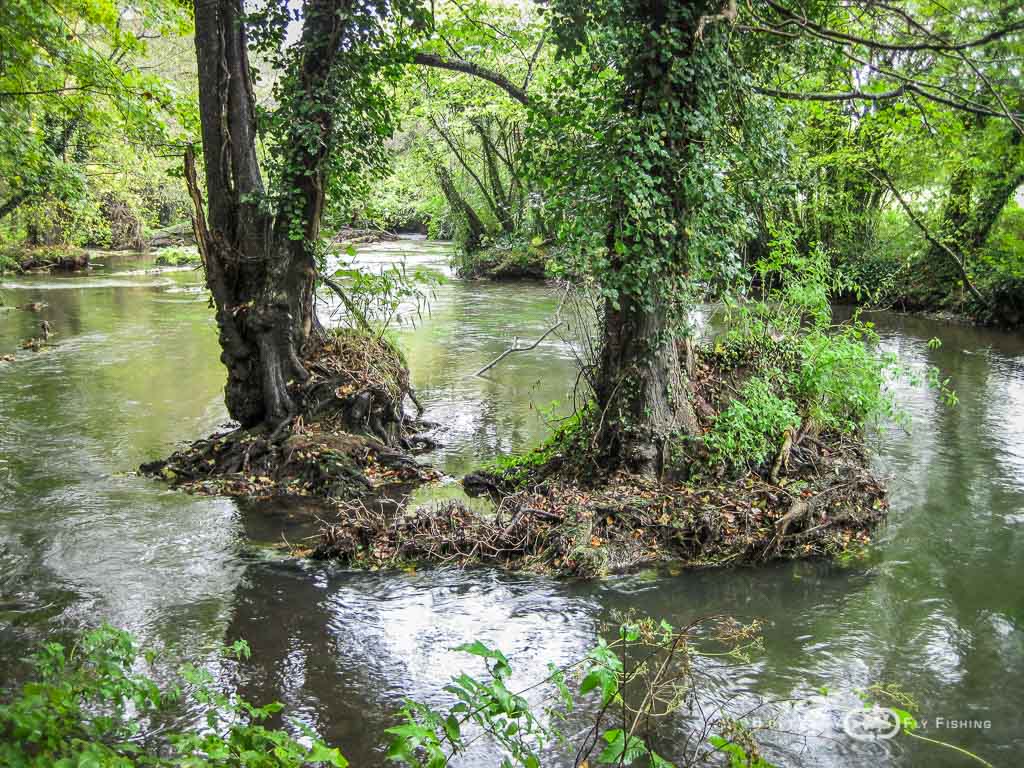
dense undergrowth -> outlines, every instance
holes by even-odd
[[[263,723],[282,708],[278,703],[256,706],[239,697],[221,692],[208,671],[189,665],[182,668],[173,684],[162,686],[139,670],[152,668],[156,655],[150,652],[141,655],[130,634],[106,626],[86,633],[72,646],[49,642],[31,658],[32,677],[18,692],[5,691],[0,704],[0,763],[9,768],[127,768],[131,766],[163,768],[292,768],[303,766],[344,766],[349,765],[338,749],[326,746],[309,728],[294,720],[298,738],[285,730],[266,727]],[[173,712],[183,705],[200,707],[205,713],[203,725],[194,729],[174,727]],[[249,657],[249,647],[240,640],[224,652],[238,660]]]

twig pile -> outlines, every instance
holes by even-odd
[[[737,481],[704,486],[666,485],[619,474],[600,487],[588,489],[569,483],[552,483],[502,498],[495,515],[482,515],[455,501],[392,516],[354,504],[342,509],[339,521],[323,525],[314,558],[335,558],[356,566],[394,567],[417,562],[464,565],[487,564],[518,569],[591,576],[662,562],[692,565],[718,565],[837,554],[853,550],[868,542],[871,529],[885,516],[884,490],[865,468],[857,466],[839,475],[806,473],[783,488],[751,474]]]

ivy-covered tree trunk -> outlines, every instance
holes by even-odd
[[[972,260],[985,245],[991,231],[1009,200],[1024,181],[1024,158],[1020,158],[1021,133],[1015,128],[1008,133],[1004,161],[987,165],[966,161],[958,165],[952,172],[938,227],[935,235],[937,242],[933,243],[926,253],[920,278],[926,303],[942,300],[964,278],[962,269],[950,255],[949,249],[962,260],[964,269],[969,270]]]
[[[470,252],[480,247],[487,232],[487,228],[477,213],[459,192],[455,185],[450,173],[443,165],[438,164],[435,169],[439,184],[452,213],[462,221],[467,230],[465,246]]]
[[[940,243],[949,247],[966,260],[966,251],[962,248],[970,239],[969,228],[972,206],[972,193],[974,182],[974,173],[969,163],[961,163],[952,171],[936,234],[937,242],[928,249],[918,279],[921,286],[920,300],[926,305],[943,300],[962,277],[959,265],[953,261],[948,252]]]
[[[633,167],[646,169],[646,179],[652,188],[648,197],[660,207],[654,213],[657,229],[671,229],[671,234],[650,236],[643,221],[629,219],[646,211],[613,218],[607,234],[608,259],[611,269],[610,284],[618,286],[617,298],[606,300],[603,322],[603,342],[595,388],[599,415],[597,441],[610,466],[620,465],[637,473],[660,476],[665,468],[671,442],[699,434],[687,368],[679,353],[681,322],[679,278],[685,280],[690,269],[689,238],[685,231],[692,212],[680,178],[689,172],[685,162],[695,138],[679,119],[707,108],[696,81],[680,77],[699,57],[700,7],[638,3],[645,20],[633,59],[625,71],[624,110],[634,125],[652,134],[632,137],[628,151]],[[622,211],[629,210],[625,197],[621,200]]]
[[[308,378],[301,359],[315,339],[314,291],[315,261],[310,246],[318,237],[323,200],[322,150],[298,151],[284,183],[296,203],[288,215],[275,216],[269,209],[256,153],[256,117],[241,0],[195,0],[196,44],[208,211],[204,218],[192,167],[188,171],[198,212],[197,233],[216,312],[223,361],[228,371],[226,402],[230,415],[244,426],[280,422],[295,411],[288,384]],[[329,71],[335,54],[339,15],[345,4],[337,0],[312,0],[306,4],[300,84],[311,95]],[[330,112],[326,109],[311,114],[310,125],[322,136],[330,130]]]
[[[974,207],[971,215],[968,247],[974,252],[984,247],[992,229],[1006,205],[1024,182],[1024,156],[1021,151],[1023,136],[1015,125],[1005,145],[1004,161],[997,164],[992,171],[977,178]]]
[[[622,296],[617,307],[610,301],[606,302],[602,351],[596,389],[596,397],[600,412],[599,435],[602,453],[635,472],[660,475],[664,467],[670,438],[697,435],[698,427],[690,397],[690,386],[685,363],[680,357],[664,306],[645,307],[637,298]]]

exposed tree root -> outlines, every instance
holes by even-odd
[[[141,471],[195,492],[246,496],[297,495],[339,500],[357,499],[382,486],[420,482],[437,477],[433,470],[415,461],[409,453],[413,421],[405,416],[402,403],[409,391],[408,372],[396,350],[383,339],[351,331],[330,332],[325,342],[304,362],[311,375],[309,381],[293,387],[292,395],[300,406],[298,414],[276,427],[265,425],[221,433],[199,441],[163,460],[142,465]]]
[[[343,505],[339,519],[323,526],[315,557],[337,559],[356,566],[390,567],[417,562],[466,565],[475,564],[585,576],[593,576],[662,562],[698,566],[767,562],[771,560],[836,555],[861,550],[887,511],[884,489],[872,474],[860,439],[817,432],[811,424],[781,436],[779,451],[762,465],[728,477],[723,467],[694,473],[672,465],[661,479],[601,471],[592,451],[593,413],[502,473],[476,472],[462,481],[468,494],[492,497],[497,505],[493,515],[482,514],[457,502],[393,514],[356,504]],[[742,363],[732,366],[696,365],[695,409],[704,428],[728,403],[750,372]],[[673,449],[691,469],[700,466],[702,445],[698,442]]]
[[[862,547],[887,510],[883,489],[866,469],[856,450],[828,461],[830,471],[817,475],[810,467],[782,488],[751,474],[730,483],[665,485],[633,476],[617,475],[595,488],[582,488],[572,483],[552,482],[500,498],[495,516],[484,516],[458,503],[419,510],[411,516],[390,516],[355,504],[342,509],[340,522],[324,526],[315,557],[336,558],[353,565],[383,567],[418,561],[440,564],[485,564],[590,577],[656,563],[680,563],[693,566],[765,562],[770,560],[835,555]]]

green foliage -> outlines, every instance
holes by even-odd
[[[488,81],[436,68],[410,67],[396,84],[393,97],[402,121],[388,145],[391,153],[389,174],[364,195],[345,220],[342,211],[331,212],[331,220],[340,224],[367,221],[386,228],[427,227],[431,236],[454,239],[465,251],[472,251],[498,238],[512,235],[528,239],[540,223],[531,219],[529,187],[522,165],[524,130],[527,115],[523,106]],[[439,2],[431,5],[431,32],[415,40],[417,51],[487,70],[527,90],[550,62],[550,45],[545,45],[543,18],[534,6],[514,7],[486,0],[467,2]]]
[[[574,708],[586,704],[599,713],[592,729],[578,748],[577,763],[587,764],[593,754],[594,764],[623,766],[641,763],[656,768],[672,768],[673,764],[655,750],[655,723],[681,709],[694,682],[690,672],[692,654],[699,653],[697,630],[708,629],[706,641],[724,646],[721,654],[739,657],[758,644],[758,626],[725,621],[713,626],[709,619],[678,629],[665,622],[643,619],[620,624],[611,642],[603,638],[581,660],[561,669],[550,665],[548,677],[516,694],[507,688],[513,670],[503,653],[478,641],[455,649],[483,659],[488,673],[481,679],[462,673],[445,688],[458,701],[444,712],[421,703],[408,700],[402,711],[404,723],[387,730],[392,738],[388,758],[415,768],[441,768],[480,738],[485,738],[505,755],[501,768],[539,768],[544,747],[567,741],[558,726]],[[530,691],[541,693],[543,717],[536,714],[524,695]],[[705,750],[691,764],[698,764],[712,755],[715,750]],[[579,681],[575,694],[570,686],[573,679]]]
[[[742,745],[719,735],[711,735],[708,743],[729,757],[729,768],[774,768],[773,765],[760,756],[751,756]]]
[[[433,293],[434,289],[444,281],[443,276],[432,270],[419,268],[409,271],[404,261],[374,272],[359,268],[352,263],[343,263],[333,272],[333,277],[341,281],[332,285],[341,299],[347,322],[350,326],[367,330],[375,329],[381,336],[395,323],[402,322],[401,310],[405,308],[409,319],[414,323],[417,318],[422,316],[422,310]],[[348,255],[355,261],[355,249],[350,246]]]
[[[750,369],[729,405],[719,414],[704,440],[714,461],[723,461],[738,467],[761,463],[777,454],[787,431],[826,431],[841,435],[858,434],[870,421],[883,416],[902,418],[886,385],[889,380],[903,378],[916,385],[923,383],[937,390],[948,405],[954,405],[957,398],[933,366],[919,372],[902,365],[894,355],[879,353],[873,326],[855,314],[843,323],[833,324],[831,302],[837,293],[857,290],[831,263],[826,253],[816,243],[806,252],[798,246],[792,225],[782,225],[776,232],[767,255],[751,268],[754,275],[744,297],[727,300],[727,333],[715,343],[715,354],[726,369]]]
[[[173,70],[183,49],[174,49],[190,30],[190,17],[180,4],[163,0],[61,2],[14,0],[0,8],[0,48],[5,52],[0,71],[0,215],[7,227],[0,235],[12,240],[29,235],[36,243],[109,244],[113,233],[108,209],[112,200],[132,211],[135,218],[155,222],[164,204],[184,198],[181,186],[166,175],[174,161],[156,154],[167,155],[166,145],[192,130],[195,110],[189,101],[188,81]]]
[[[141,658],[129,633],[107,626],[85,633],[72,648],[50,642],[32,658],[35,676],[0,707],[0,763],[11,768],[125,768],[148,765],[157,768],[293,768],[316,765],[343,768],[348,764],[337,749],[327,747],[298,722],[308,746],[281,730],[269,729],[259,723],[282,708],[278,703],[260,707],[219,692],[210,673],[190,666],[182,669],[180,684],[165,688],[135,670],[144,662],[151,666],[156,656],[148,652]],[[207,711],[203,732],[165,731],[160,725],[160,716],[181,703],[199,704]],[[240,640],[226,651],[239,659],[249,657],[248,646]]]
[[[715,460],[740,465],[748,462],[759,463],[778,452],[786,430],[795,430],[801,422],[796,405],[791,399],[777,395],[772,383],[766,375],[758,375],[749,380],[729,407],[716,418],[713,428],[703,439]],[[776,371],[776,378],[781,379],[781,373]]]
[[[711,3],[668,3],[656,13],[642,3],[611,1],[593,5],[568,0],[552,4],[552,23],[564,57],[550,79],[531,138],[531,167],[544,192],[544,210],[566,245],[564,268],[568,274],[592,276],[613,307],[626,295],[646,309],[667,313],[672,328],[679,331],[703,284],[729,282],[740,272],[743,244],[754,230],[750,207],[773,188],[774,167],[782,158],[772,115],[761,103],[745,99],[745,75],[732,54],[724,27],[710,24],[696,37],[701,17],[719,10]],[[761,178],[758,186],[747,183],[751,177]]]
[[[502,455],[496,458],[489,468],[514,487],[522,487],[533,479],[537,471],[545,466],[556,457],[584,457],[586,454],[582,442],[589,440],[588,426],[593,418],[594,408],[592,402],[588,402],[585,406],[575,411],[557,424],[541,445],[520,455]]]

